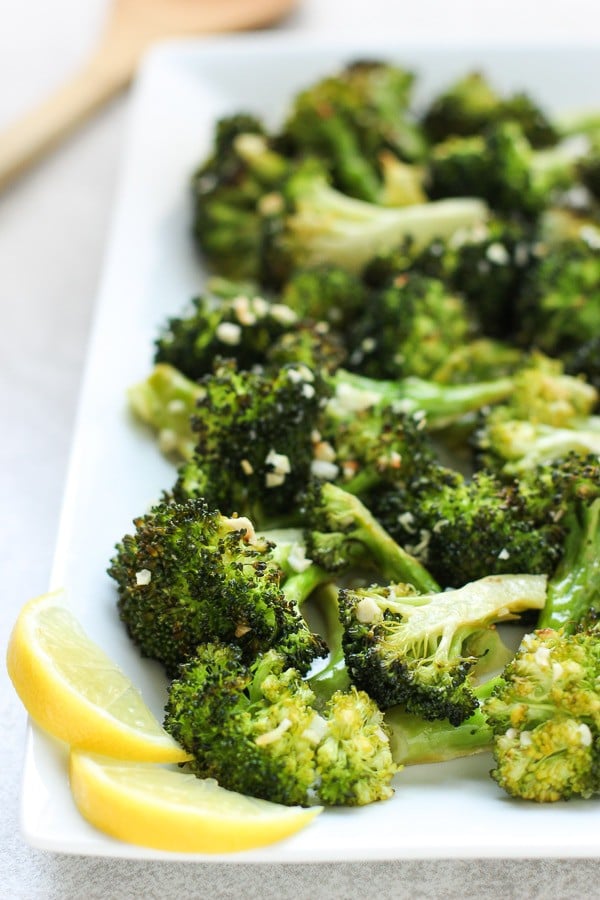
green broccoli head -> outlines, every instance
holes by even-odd
[[[117,584],[119,613],[131,637],[144,655],[159,660],[171,676],[193,655],[198,643],[217,640],[237,643],[247,660],[259,653],[276,645],[290,662],[305,672],[314,659],[326,652],[323,642],[310,632],[295,603],[286,596],[283,572],[274,561],[271,543],[256,534],[250,520],[234,516],[229,518],[210,508],[201,500],[192,499],[182,503],[164,501],[135,521],[135,532],[124,537],[107,571]]]
[[[543,629],[527,635],[491,697],[483,702],[483,711],[494,733],[494,751],[495,767],[491,775],[503,789],[513,796],[540,802],[550,802],[577,796],[586,798],[600,792],[600,696],[598,692],[600,673],[600,641],[595,630],[568,635],[559,630]]]
[[[263,232],[261,205],[266,197],[277,191],[289,168],[289,162],[274,150],[261,122],[254,117],[242,114],[220,120],[216,129],[213,149],[209,157],[198,169],[192,178],[192,196],[194,211],[194,237],[207,262],[215,271],[232,279],[261,280],[263,268]]]
[[[322,265],[309,270],[301,269],[293,273],[283,286],[281,296],[282,301],[294,311],[299,318],[331,323],[332,327],[344,329],[361,313],[368,300],[367,290],[359,277],[333,265]]]
[[[276,652],[267,653],[249,666],[245,665],[237,648],[215,644],[202,645],[170,687],[164,727],[194,756],[190,768],[200,777],[214,777],[226,788],[284,804],[361,805],[391,797],[390,782],[397,769],[392,760],[382,714],[367,696],[357,691],[334,695],[324,708],[318,707],[314,693],[294,668],[286,668],[285,660]]]
[[[464,136],[477,134],[496,118],[501,101],[500,97],[481,72],[474,71],[468,73],[450,85],[442,92],[433,98],[423,117],[423,125],[426,133],[432,142],[437,143],[452,135]]]
[[[181,469],[174,491],[176,497],[201,496],[218,508],[251,514],[263,528],[265,518],[289,513],[309,479],[313,457],[312,433],[322,402],[324,388],[319,378],[303,365],[289,365],[276,369],[254,368],[250,371],[239,371],[233,362],[221,361],[213,373],[200,381],[204,394],[199,401],[193,421],[193,427],[197,442],[193,458]]]
[[[594,241],[582,237],[564,241],[557,245],[540,245],[537,261],[528,273],[518,300],[517,309],[520,325],[518,337],[522,344],[535,347],[552,356],[568,357],[599,333],[600,325],[600,246]]]
[[[491,472],[481,470],[468,480],[457,471],[435,464],[407,487],[386,487],[373,491],[367,500],[373,513],[399,544],[420,560],[443,587],[457,587],[485,576],[523,572],[538,574],[552,572],[561,556],[564,532],[557,510],[559,491],[550,477],[547,481],[536,478],[505,480]]]
[[[526,609],[542,609],[546,595],[546,576],[520,575],[489,576],[459,589],[420,595],[410,583],[343,591],[339,595],[340,616],[344,629],[343,644],[347,667],[352,681],[376,700],[383,709],[401,703],[408,712],[417,714],[428,720],[447,719],[456,726],[472,715],[479,705],[468,676],[478,660],[476,652],[480,636],[496,622],[513,618]]]
[[[434,146],[428,159],[428,194],[435,199],[447,197],[471,196],[484,198],[493,210],[503,215],[516,215],[535,218],[552,203],[557,193],[577,184],[578,151],[576,147],[560,144],[547,150],[534,150],[520,125],[514,121],[501,121],[493,124],[482,133],[467,137],[451,137]]]
[[[389,287],[371,293],[368,304],[350,332],[349,341],[352,348],[348,367],[373,378],[397,379],[409,376],[429,378],[455,347],[465,342],[473,330],[473,324],[464,300],[447,289],[442,281],[412,273],[398,275]]]
[[[156,342],[155,362],[169,364],[191,379],[196,380],[211,372],[215,357],[234,358],[240,369],[248,369],[255,365],[264,363],[271,345],[297,324],[297,315],[287,306],[281,303],[267,300],[255,291],[250,291],[242,285],[239,292],[230,297],[220,298],[207,294],[194,299],[188,312],[169,320]]]
[[[313,84],[295,96],[280,139],[294,154],[316,156],[327,166],[335,186],[347,194],[372,202],[377,202],[380,194],[382,177],[380,155],[390,151],[401,159],[412,161],[421,157],[425,148],[425,142],[418,126],[408,111],[414,77],[409,71],[378,61],[358,61]]]
[[[325,415],[322,419],[323,436],[327,438],[335,448],[335,461],[339,468],[338,484],[351,493],[361,496],[378,485],[404,485],[416,479],[422,470],[428,468],[437,458],[437,453],[426,428],[426,420],[423,415],[397,412],[393,406],[380,406],[358,411],[352,419],[340,422],[334,418],[330,422]]]

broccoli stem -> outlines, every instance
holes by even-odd
[[[485,221],[489,212],[486,204],[479,199],[468,197],[439,200],[398,208],[384,207],[348,196],[331,187],[321,175],[308,168],[294,176],[287,187],[294,209],[287,220],[288,237],[296,263],[312,266],[324,263],[333,264],[357,273],[378,253],[393,249],[409,239],[414,250],[422,249],[437,238],[448,238],[459,229],[472,227]]]
[[[457,726],[453,726],[446,720],[427,721],[416,715],[407,713],[402,707],[393,707],[385,711],[385,722],[391,734],[391,748],[394,761],[399,764],[413,765],[440,762],[481,752],[491,748],[493,733],[481,708],[477,709],[472,716]],[[502,682],[502,678],[497,676],[474,688],[474,694],[480,702],[489,697],[496,686]]]
[[[145,380],[130,387],[128,391],[128,399],[130,407],[136,417],[156,431],[161,450],[166,453],[174,453],[185,460],[191,458],[196,441],[191,427],[190,420],[196,409],[198,399],[202,396],[203,390],[197,383],[189,379],[170,364],[160,363],[155,366],[151,373]]]
[[[287,577],[282,585],[282,590],[286,599],[297,606],[300,607],[305,600],[320,586],[331,581],[331,574],[315,565],[310,565],[304,571],[298,572]]]
[[[381,525],[359,498],[332,483],[324,483],[321,488],[325,512],[333,530],[341,529],[348,541],[356,544],[367,550],[366,558],[375,565],[380,578],[385,582],[397,582],[410,583],[420,593],[432,593],[440,591],[440,587],[427,570],[417,559],[401,547]],[[361,562],[366,555],[361,552],[356,562]]]
[[[326,641],[330,651],[330,656],[326,665],[308,679],[310,685],[320,703],[325,704],[336,691],[348,691],[351,682],[346,666],[342,643],[344,629],[340,621],[338,601],[338,589],[336,585],[330,584],[317,594],[316,598],[318,608],[324,622]]]
[[[600,595],[600,497],[590,503],[580,501],[570,508],[564,520],[564,524],[567,531],[563,555],[557,568],[548,583],[547,601],[538,621],[538,628],[564,629],[567,634],[573,633],[582,619]]]
[[[404,413],[413,414],[421,412],[426,415],[428,427],[441,428],[468,413],[503,400],[514,390],[514,381],[511,377],[499,378],[493,381],[445,385],[414,377],[409,377],[395,381],[374,379],[340,369],[331,378],[331,384],[336,393],[329,405],[330,412],[344,416],[362,409],[367,409],[381,403],[395,405]]]

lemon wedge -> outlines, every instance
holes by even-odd
[[[80,813],[93,825],[108,834],[125,842],[159,850],[207,854],[235,852],[267,845],[292,835],[304,827],[321,812],[322,807],[290,807],[242,795],[222,788],[212,779],[201,780],[182,771],[149,764],[126,762],[72,750],[70,758],[69,770],[72,794]]]
[[[124,672],[89,638],[66,604],[63,591],[43,595],[28,602],[21,610],[9,640],[7,655],[8,673],[20,698],[33,720],[45,731],[75,747],[125,760],[164,762],[180,762],[190,757],[164,730]]]

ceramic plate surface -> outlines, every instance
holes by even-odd
[[[552,112],[600,106],[600,55],[595,48],[503,48],[402,46],[399,41],[335,42],[329,39],[267,35],[167,44],[152,52],[140,74],[134,96],[128,145],[99,296],[79,410],[51,586],[65,586],[72,607],[89,633],[128,672],[160,719],[165,698],[165,681],[159,667],[141,658],[129,642],[116,613],[114,585],[105,572],[115,544],[131,527],[131,519],[145,510],[174,479],[171,465],[161,458],[147,432],[130,420],[125,401],[126,387],[146,376],[151,364],[154,337],[168,315],[179,313],[188,299],[202,288],[203,272],[190,240],[189,176],[208,151],[216,117],[245,109],[260,114],[275,126],[293,92],[342,63],[359,58],[386,58],[414,69],[418,76],[417,102],[475,66],[486,72],[500,89],[527,89]],[[599,851],[600,807],[592,801],[540,806],[510,801],[488,777],[492,758],[486,754],[442,765],[407,769],[398,776],[394,800],[357,810],[328,811],[297,836],[268,848],[224,857],[201,857],[162,853],[117,842],[96,831],[80,817],[70,797],[64,748],[32,727],[28,731],[23,785],[22,824],[26,840],[38,847],[68,853],[136,858],[244,862],[306,862],[429,857],[596,857]]]

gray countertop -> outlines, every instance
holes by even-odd
[[[47,587],[90,320],[102,264],[126,130],[128,96],[119,99],[41,165],[0,196],[0,297],[2,313],[0,383],[3,413],[1,486],[2,538],[0,545],[3,602],[0,607],[0,623],[3,647],[21,604]],[[0,833],[0,897],[23,898],[233,897],[330,898],[362,896],[432,898],[475,896],[483,898],[569,898],[598,896],[599,860],[428,860],[403,862],[265,866],[156,863],[62,856],[30,849],[19,836],[19,798],[26,716],[2,667],[3,728]],[[409,10],[392,0],[308,0],[280,28],[310,35],[330,31],[389,33],[394,29],[402,40],[425,40],[433,35],[443,40],[483,38],[487,40],[600,41],[600,15],[594,0],[547,1],[542,8],[535,0],[503,3],[466,0],[449,5],[425,0]],[[37,2],[0,0],[0,126],[40,97],[82,59],[104,14],[105,0]]]

